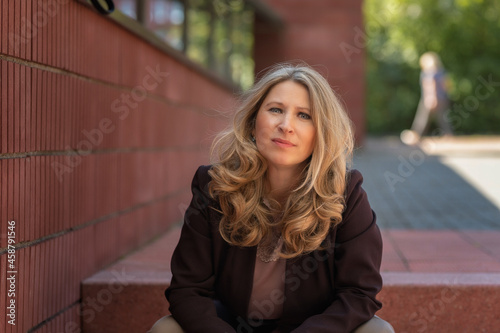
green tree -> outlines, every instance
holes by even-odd
[[[453,105],[449,116],[457,134],[483,133],[499,133],[500,113],[500,0],[366,0],[364,5],[367,40],[367,56],[368,108],[367,112],[368,128],[371,133],[396,133],[410,126],[417,106],[420,95],[418,58],[426,51],[433,51],[439,54],[449,75],[450,93]],[[484,83],[490,81],[488,87],[484,88]]]

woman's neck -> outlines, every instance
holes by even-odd
[[[299,179],[300,173],[297,168],[292,169],[292,168],[283,169],[269,168],[267,172],[266,189],[266,193],[269,198],[275,200],[282,205],[284,205],[290,194],[297,184]]]

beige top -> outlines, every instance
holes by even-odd
[[[264,262],[257,257],[256,259],[254,276],[253,281],[253,286],[248,309],[248,318],[257,320],[264,319],[277,319],[281,317],[283,308],[284,298],[284,286],[285,288],[284,278],[286,263],[286,259],[279,259],[275,261]]]
[[[249,303],[248,312],[248,318],[257,320],[264,319],[279,319],[283,311],[285,280],[286,260],[278,257],[283,245],[283,241],[280,230],[276,229],[264,238],[258,246],[256,256],[254,273],[252,291]],[[263,202],[266,206],[270,207],[269,203],[265,198]],[[282,217],[275,217],[277,219]]]

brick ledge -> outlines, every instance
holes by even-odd
[[[384,288],[378,296],[385,306],[377,314],[390,322],[398,333],[413,332],[495,332],[500,326],[500,318],[495,317],[500,311],[500,273],[452,273],[398,272],[383,272]],[[171,280],[170,259],[180,234],[180,228],[175,228],[157,241],[87,279],[82,284],[82,313],[93,315],[82,316],[83,333],[106,332],[146,332],[157,319],[168,313],[168,305],[163,292]]]

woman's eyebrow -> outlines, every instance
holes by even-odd
[[[264,105],[264,109],[265,108],[273,104],[275,104],[281,107],[284,107],[284,104],[280,102],[274,101],[270,101]],[[310,109],[307,107],[296,107],[296,109],[303,111],[309,111],[310,113]]]
[[[267,103],[263,106],[266,107],[272,104],[276,104],[282,107],[284,107],[284,104],[280,102],[275,101],[271,101]]]

